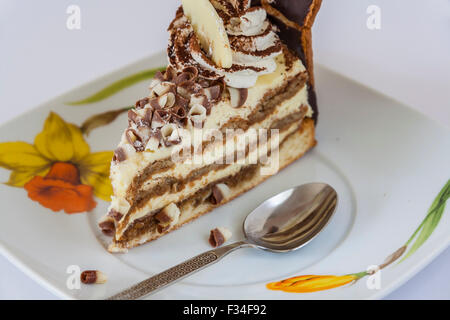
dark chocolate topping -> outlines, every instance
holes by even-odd
[[[314,16],[317,12],[321,4],[321,0],[275,0],[269,5],[280,12],[289,20],[295,23],[301,27],[301,30],[288,26],[279,19],[271,17],[272,22],[280,29],[279,36],[283,43],[287,45],[289,49],[295,52],[309,71],[311,80],[309,82],[309,95],[308,100],[314,112],[314,119],[317,123],[318,110],[315,92],[314,88],[312,58],[311,37],[311,33],[310,29],[314,20]],[[252,6],[257,6],[261,5],[261,0],[252,0]]]

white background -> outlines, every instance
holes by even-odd
[[[180,0],[39,0],[0,0],[0,101],[1,115],[0,122],[4,122],[49,99],[108,72],[141,58],[165,49],[167,41],[166,29]],[[388,95],[414,108],[445,125],[450,126],[450,0],[323,0],[323,5],[316,21],[313,37],[316,63],[320,63]],[[388,296],[387,299],[450,299],[450,248],[406,284]],[[5,259],[0,256],[0,299],[54,299],[53,295],[35,283]],[[70,4],[80,5],[81,13],[81,30],[71,30],[66,29],[67,9]],[[366,26],[367,15],[366,10],[369,5],[378,5],[381,10],[381,30],[369,30]]]

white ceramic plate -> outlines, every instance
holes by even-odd
[[[320,117],[317,129],[318,146],[303,158],[243,196],[188,225],[156,241],[132,250],[126,255],[108,253],[105,249],[106,238],[96,229],[96,222],[105,212],[108,203],[96,198],[97,207],[89,213],[69,214],[54,212],[28,197],[25,188],[0,185],[0,197],[3,208],[0,226],[0,251],[27,274],[53,292],[64,298],[98,299],[114,294],[133,284],[197,254],[210,249],[207,240],[209,230],[217,226],[228,226],[233,232],[234,241],[242,238],[242,223],[245,216],[267,197],[290,187],[309,182],[325,182],[335,187],[340,197],[339,207],[330,224],[310,245],[296,252],[285,254],[274,254],[251,249],[243,249],[231,254],[219,263],[151,297],[155,299],[361,299],[382,297],[409,279],[449,245],[450,210],[446,207],[434,229],[426,222],[430,237],[407,259],[391,264],[374,277],[366,276],[353,284],[314,293],[291,293],[267,290],[266,283],[298,275],[344,275],[365,271],[369,266],[382,263],[388,255],[404,245],[423,221],[433,201],[450,178],[450,131],[416,112],[380,94],[319,66],[316,71]],[[97,96],[100,100],[92,104],[70,105],[66,102],[82,99],[127,76],[164,64],[165,58],[163,54],[136,63],[99,79],[20,116],[0,128],[1,142],[22,141],[33,144],[35,136],[43,130],[43,125],[52,110],[63,120],[79,126],[89,117],[129,105],[147,93],[148,80],[140,81],[111,95]],[[7,181],[12,171],[16,170],[18,185],[34,179],[28,160],[35,152],[22,144],[10,145],[0,144],[0,181]],[[116,121],[95,130],[84,138],[94,152],[114,149],[126,122],[126,115],[121,115]],[[82,270],[99,269],[108,275],[109,281],[103,285],[82,285],[80,289],[69,289],[67,268],[73,264]],[[48,134],[40,146],[48,142],[47,150],[70,148],[67,144],[54,145],[61,137]],[[13,148],[18,155],[12,157],[2,151]],[[46,132],[50,132],[57,121],[53,119]],[[407,249],[412,249],[417,238],[413,238]],[[72,159],[82,151],[76,146]],[[39,196],[46,198],[45,190]],[[73,159],[67,161],[78,165]]]

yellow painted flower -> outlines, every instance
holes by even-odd
[[[54,211],[63,210],[67,213],[78,213],[92,210],[97,205],[93,198],[94,195],[109,202],[112,189],[109,178],[109,170],[113,152],[109,151],[105,152],[91,153],[89,146],[83,137],[81,130],[76,126],[66,122],[55,113],[51,112],[45,122],[43,131],[36,136],[33,144],[22,142],[12,142],[0,143],[0,166],[12,171],[7,185],[15,187],[24,187],[28,192],[29,198]]]
[[[304,293],[320,291],[326,290],[346,285],[359,279],[368,274],[364,273],[354,274],[340,276],[326,275],[322,276],[318,275],[306,275],[294,277],[277,282],[270,283],[265,286],[271,290],[278,290],[286,292],[300,293]]]

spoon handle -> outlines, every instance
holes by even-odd
[[[217,262],[227,254],[239,248],[252,246],[243,240],[232,244],[208,251],[194,257],[184,262],[166,270],[139,283],[107,299],[108,300],[134,300],[156,292],[204,268]]]

